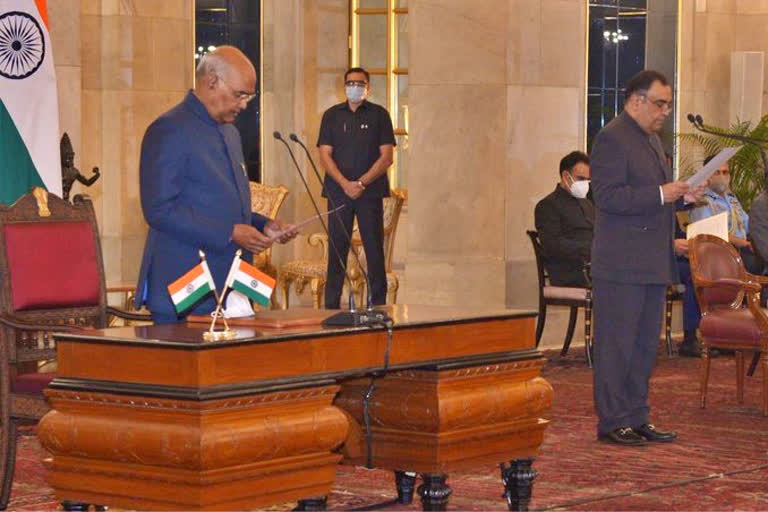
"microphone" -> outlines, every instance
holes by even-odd
[[[329,231],[322,214],[311,192],[308,184],[302,173],[293,153],[290,147],[282,137],[279,131],[273,131],[273,137],[284,144],[288,152],[307,193],[311,201],[313,207],[322,225],[324,231],[328,237],[329,245],[332,249],[335,257],[343,264],[343,260],[331,240]],[[357,313],[354,300],[354,293],[349,293],[349,313]],[[352,288],[352,282],[347,272],[345,272],[345,277],[351,292]],[[359,324],[350,324],[354,326]]]
[[[352,249],[351,237],[343,228],[343,224],[338,216],[338,212],[333,212],[338,224],[344,233],[359,269],[365,281],[367,293],[366,296],[367,300],[366,311],[372,322],[383,322],[390,319],[386,313],[382,311],[374,309],[371,284],[368,274],[363,267],[356,250]],[[330,203],[331,209],[335,209],[336,205],[326,187],[324,182],[306,145],[297,137],[295,133],[291,133],[288,138],[301,146],[305,153],[310,163],[316,177],[320,184],[325,195]],[[350,294],[352,289],[350,287]]]

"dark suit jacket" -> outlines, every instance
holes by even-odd
[[[586,286],[586,281],[583,271],[584,263],[590,261],[590,257],[593,235],[595,213],[593,204],[588,199],[577,199],[558,184],[554,191],[537,203],[535,210],[535,223],[543,249],[545,266],[549,274],[551,284],[562,286]]]
[[[764,260],[768,259],[768,194],[763,190],[752,203],[749,213],[749,230],[748,237],[752,242],[756,253]]]
[[[623,283],[648,284],[665,284],[678,281],[673,245],[675,203],[662,204],[659,186],[672,180],[672,171],[666,163],[660,141],[656,135],[648,136],[626,112],[622,112],[599,132],[594,141],[591,157],[591,183],[596,209],[595,229],[592,252],[592,276],[597,279]]]
[[[198,250],[204,251],[217,288],[221,291],[235,253],[238,248],[230,239],[234,224],[241,223],[263,228],[268,219],[251,211],[249,182],[243,166],[244,162],[240,137],[235,125],[215,123],[199,100],[190,91],[181,103],[160,117],[149,126],[142,142],[140,168],[140,187],[142,210],[150,227],[145,246],[134,304],[138,307],[145,302],[150,312],[166,315],[176,314],[166,286],[200,262]],[[192,313],[203,314],[214,310],[215,302],[210,296],[193,309]],[[250,253],[244,252],[243,259],[250,259]]]

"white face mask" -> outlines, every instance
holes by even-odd
[[[713,177],[710,182],[709,186],[712,190],[721,195],[725,194],[729,187],[729,180],[727,179],[717,178]]]
[[[345,86],[345,91],[347,99],[352,103],[359,103],[363,101],[366,96],[366,88],[357,86]]]
[[[571,178],[570,192],[572,196],[576,198],[583,199],[587,196],[589,189],[590,180],[575,181]]]

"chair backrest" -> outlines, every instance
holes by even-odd
[[[699,235],[689,241],[689,257],[694,286],[701,310],[706,311],[721,307],[734,307],[742,303],[743,292],[721,287],[713,288],[703,288],[699,285],[704,281],[714,281],[724,278],[732,278],[742,280],[746,279],[746,271],[740,256],[732,245],[718,237],[707,235]]]
[[[400,189],[395,189],[391,191],[390,196],[383,199],[384,248],[385,266],[387,272],[391,272],[395,237],[398,223],[402,208],[407,197],[407,191]],[[367,270],[364,251],[362,247],[362,242],[356,220],[355,221],[352,237],[352,247],[357,253],[363,265]],[[354,263],[351,259],[348,262],[348,266]]]
[[[534,230],[529,230],[525,232],[529,237],[533,246],[537,269],[538,282],[540,291],[544,288],[542,287],[550,285],[548,275],[544,266],[543,257],[543,251],[539,237],[538,232]]]
[[[251,211],[274,219],[283,203],[285,198],[289,192],[288,188],[282,185],[274,186],[267,185],[256,182],[250,182],[251,200]]]
[[[76,325],[98,327],[106,327],[106,293],[101,248],[94,211],[90,200],[77,195],[72,204],[37,188],[34,193],[25,194],[11,206],[0,205],[0,314],[9,319],[39,325]],[[38,333],[36,338],[26,334],[14,344],[9,344],[11,360],[36,360],[55,357],[53,343],[46,333]],[[15,338],[14,329],[3,326],[0,330],[0,342]]]
[[[289,192],[288,188],[282,185],[274,186],[267,185],[250,181],[251,203],[251,211],[268,217],[273,219],[277,217],[278,212]],[[267,250],[255,255],[253,260],[254,266],[263,270],[271,265],[271,247]]]

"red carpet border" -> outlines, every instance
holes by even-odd
[[[575,352],[563,360],[553,351],[543,373],[555,389],[555,405],[548,417],[552,420],[539,456],[534,465],[539,473],[533,492],[532,509],[585,510],[768,510],[768,420],[760,414],[762,372],[746,379],[745,404],[738,405],[735,394],[735,363],[732,357],[713,359],[707,409],[699,409],[699,360],[660,356],[651,386],[652,419],[659,427],[677,430],[680,436],[676,443],[624,448],[596,441],[592,395],[591,372]],[[56,510],[58,504],[46,483],[46,476],[41,461],[45,454],[34,435],[24,435],[19,438],[16,476],[9,510]],[[328,505],[331,511],[371,506],[391,499],[396,495],[391,472],[341,466]],[[448,508],[452,510],[506,510],[498,466],[450,474],[448,483],[454,491]],[[388,506],[385,510],[421,510],[417,496],[411,506]],[[296,504],[286,503],[268,510],[290,510]]]

